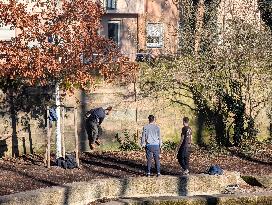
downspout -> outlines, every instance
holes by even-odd
[[[145,48],[147,48],[146,41],[146,29],[147,21],[148,7],[148,0],[145,0],[145,7],[144,16],[145,14],[144,19],[144,44]]]
[[[137,29],[136,27],[137,31],[137,37],[136,35],[137,40],[136,38],[137,43],[136,48],[137,52],[139,52],[139,38],[140,40],[139,35],[139,12],[137,15],[137,20],[136,18],[137,23],[136,21],[137,25]]]

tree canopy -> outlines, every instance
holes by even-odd
[[[65,89],[81,88],[86,89],[93,83],[94,76],[99,72],[104,78],[109,79],[117,78],[121,80],[133,80],[135,72],[137,68],[136,64],[129,62],[127,58],[122,55],[115,44],[111,41],[99,35],[100,21],[103,14],[103,9],[99,3],[89,0],[61,1],[45,1],[47,2],[38,1],[31,5],[20,3],[14,0],[11,0],[7,3],[0,1],[0,24],[6,26],[11,26],[11,29],[16,29],[17,36],[8,41],[0,41],[0,53],[2,58],[0,62],[0,75],[3,86],[22,85],[45,85],[58,83]]]

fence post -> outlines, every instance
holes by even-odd
[[[50,140],[51,136],[49,135],[51,135],[50,131],[50,127],[49,112],[49,107],[47,107],[47,167],[50,168],[50,156],[51,142],[51,138]]]
[[[62,116],[62,132],[61,136],[62,136],[61,140],[62,148],[62,155],[65,159],[65,151],[66,153],[65,148],[65,141],[64,137],[65,139],[64,133],[65,119],[65,107],[62,108],[62,114],[61,112]]]
[[[75,134],[75,150],[76,160],[78,167],[80,166],[79,163],[79,155],[78,140],[77,125],[77,108],[74,108],[74,122],[75,130],[74,128]]]

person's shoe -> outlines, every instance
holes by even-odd
[[[90,148],[91,150],[95,149],[95,144],[90,144]]]
[[[162,175],[159,173],[157,173],[157,177],[160,177]]]
[[[149,177],[152,175],[149,173],[147,173],[146,176]]]
[[[189,175],[189,170],[187,169],[182,173],[185,175]]]
[[[101,145],[101,141],[98,139],[94,142],[99,146]]]

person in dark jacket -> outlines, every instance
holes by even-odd
[[[112,109],[112,107],[110,106],[105,109],[101,107],[96,108],[92,109],[86,113],[86,124],[85,126],[88,136],[89,143],[90,149],[94,149],[96,146],[97,144],[98,146],[101,144],[100,139],[101,134],[102,136],[102,130],[101,125],[106,115],[109,115]]]
[[[183,123],[184,127],[182,128],[181,135],[181,139],[178,147],[178,151],[177,158],[179,163],[183,170],[183,172],[185,175],[189,174],[189,163],[190,153],[192,138],[192,130],[189,126],[189,119],[188,117],[184,117],[183,119]]]

